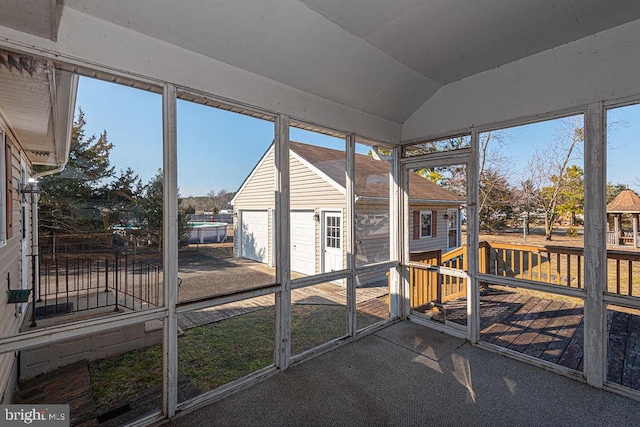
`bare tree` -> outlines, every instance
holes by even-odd
[[[544,145],[541,149],[537,149],[529,160],[528,169],[527,186],[523,186],[523,191],[528,192],[524,197],[531,202],[536,204],[536,208],[544,213],[545,229],[545,240],[551,240],[553,231],[559,214],[559,207],[563,202],[562,197],[570,183],[567,174],[567,170],[575,160],[582,157],[582,143],[584,139],[584,131],[582,116],[575,116],[563,120],[556,139]]]
[[[479,203],[478,208],[481,222],[483,226],[492,228],[504,222],[513,212],[515,193],[510,183],[510,167],[512,163],[510,158],[503,154],[505,141],[510,136],[504,131],[492,131],[479,134]]]
[[[211,200],[214,212],[226,209],[230,209],[231,207],[230,203],[234,196],[235,196],[235,192],[231,193],[224,189],[222,189],[217,191],[213,190],[206,194]]]

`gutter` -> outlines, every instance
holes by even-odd
[[[33,175],[31,179],[36,180],[36,181],[40,178],[58,173],[63,171],[65,168],[69,160],[65,160],[62,164],[58,165],[56,168],[38,173]]]
[[[77,74],[73,74],[68,72],[54,69],[55,75],[53,79],[55,83],[50,85],[52,101],[52,109],[54,128],[54,140],[56,144],[60,142],[64,142],[62,154],[56,150],[56,155],[58,162],[57,166],[53,169],[47,170],[33,175],[32,179],[36,180],[40,178],[62,172],[67,165],[70,153],[70,148],[78,85],[79,78]],[[59,97],[64,94],[63,98]]]

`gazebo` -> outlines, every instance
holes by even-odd
[[[607,243],[617,245],[623,244],[628,242],[633,243],[634,248],[638,248],[638,224],[640,212],[640,197],[632,190],[626,189],[619,193],[607,206],[607,215],[613,215],[614,219],[614,232],[607,232]],[[633,226],[633,235],[626,234],[621,230],[622,214],[631,214],[633,218],[632,222]]]

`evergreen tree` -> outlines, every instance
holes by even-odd
[[[138,204],[143,191],[143,185],[138,175],[129,167],[124,171],[120,170],[120,175],[115,177],[107,187],[107,198],[109,209],[109,223],[114,224],[118,223],[125,224],[133,224],[138,222],[140,216],[138,208]]]
[[[109,161],[109,155],[113,146],[108,140],[106,130],[97,136],[93,135],[87,137],[84,128],[86,124],[84,114],[81,109],[73,124],[72,130],[69,159],[65,169],[60,173],[44,177],[40,181],[42,192],[40,207],[40,229],[43,234],[56,233],[85,233],[103,231],[102,217],[100,210],[96,205],[96,200],[104,197],[103,182],[113,175],[113,169]]]
[[[144,186],[143,195],[140,199],[139,206],[140,214],[143,221],[143,226],[146,231],[157,243],[158,251],[162,251],[163,241],[163,172],[160,168],[156,175]],[[181,199],[179,197],[178,216],[178,232],[179,244],[184,245],[188,237],[187,220],[187,216],[182,207]]]

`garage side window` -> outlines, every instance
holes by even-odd
[[[432,235],[432,223],[433,225],[432,216],[432,211],[420,211],[420,238],[431,237]]]

